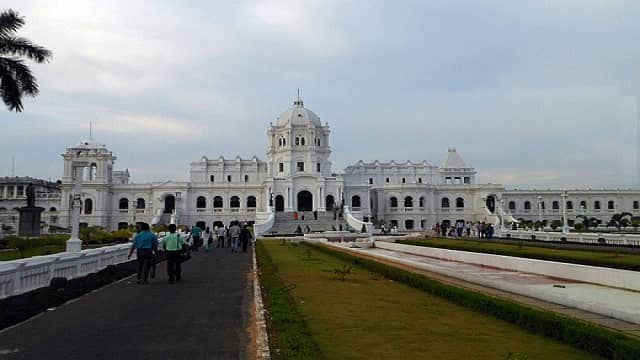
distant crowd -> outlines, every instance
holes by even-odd
[[[217,226],[212,229],[208,227],[204,229],[196,225],[179,233],[175,224],[168,225],[168,232],[160,237],[150,231],[149,223],[138,223],[136,232],[129,253],[129,259],[136,251],[137,263],[137,284],[149,284],[149,277],[155,277],[155,266],[162,258],[166,258],[168,279],[170,285],[182,280],[182,264],[191,258],[191,252],[197,252],[202,248],[209,252],[211,248],[230,248],[232,253],[246,252],[253,237],[250,224],[233,221],[227,226]]]
[[[445,237],[472,237],[492,239],[494,234],[495,229],[491,223],[479,222],[469,222],[459,221],[452,225],[447,222],[440,223],[436,222],[432,229],[435,233]]]

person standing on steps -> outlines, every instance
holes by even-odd
[[[163,245],[166,253],[167,269],[170,284],[181,281],[181,262],[180,255],[182,251],[186,250],[188,253],[188,247],[182,238],[176,232],[176,228],[175,224],[169,224],[169,234],[163,238]]]
[[[137,260],[137,284],[148,284],[149,273],[151,265],[157,249],[157,238],[154,234],[150,232],[150,228],[148,223],[138,223],[138,233],[135,235],[133,243],[128,254],[129,259],[132,255],[133,251],[136,250]]]
[[[318,220],[318,211],[316,210],[313,211],[314,220]]]

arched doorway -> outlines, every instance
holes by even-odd
[[[297,198],[298,211],[313,211],[313,196],[312,196],[311,192],[307,191],[308,190],[303,190],[298,193]]]
[[[175,209],[175,197],[172,195],[167,195],[164,200],[164,213],[172,213]]]
[[[329,211],[333,211],[333,210],[335,206],[335,200],[333,196],[334,195],[328,195],[327,194],[325,203],[326,205],[326,210]]]
[[[493,195],[491,195],[487,197],[486,202],[486,206],[488,210],[492,213],[496,212],[495,211],[495,196]]]
[[[285,206],[284,203],[284,197],[281,195],[277,195],[275,199],[275,210],[276,212],[280,212],[284,211]]]

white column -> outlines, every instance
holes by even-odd
[[[563,225],[562,229],[562,233],[566,233],[565,234],[569,232],[569,229],[567,221],[567,211],[566,206],[567,196],[568,196],[566,191],[561,194],[562,207]]]
[[[81,251],[82,244],[82,240],[79,239],[79,227],[81,207],[82,177],[82,167],[72,167],[72,176],[74,181],[72,206],[71,211],[71,224],[72,230],[70,239],[66,243],[66,252],[77,252]]]

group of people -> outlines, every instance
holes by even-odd
[[[181,263],[191,256],[190,251],[196,251],[203,246],[207,252],[215,243],[217,248],[224,248],[226,239],[226,246],[231,248],[233,253],[247,252],[248,246],[253,237],[249,224],[232,221],[228,227],[221,226],[211,229],[207,227],[203,230],[198,225],[193,226],[184,233],[179,233],[175,224],[168,225],[168,232],[159,241],[157,235],[152,233],[148,223],[138,223],[136,232],[128,255],[129,259],[135,250],[137,258],[137,284],[148,284],[149,276],[155,274],[155,266],[159,253],[163,252],[166,256],[168,280],[170,284],[180,282],[182,273]]]
[[[472,236],[480,238],[492,239],[495,229],[490,223],[480,222],[471,223],[471,222],[458,221],[454,225],[450,225],[447,221],[441,224],[437,222],[432,229],[435,233],[445,237],[472,237]]]

